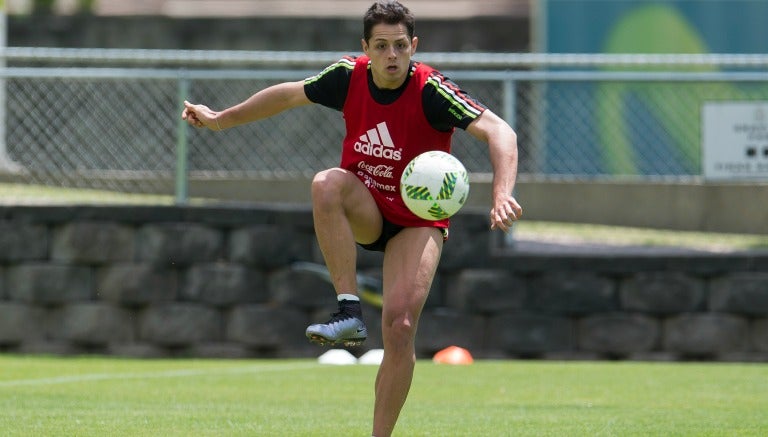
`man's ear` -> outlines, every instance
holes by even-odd
[[[415,54],[418,43],[418,37],[414,36],[412,39],[411,50],[411,56],[413,56]]]
[[[361,44],[363,52],[367,55],[368,53],[368,49],[369,47],[366,40],[365,39],[361,39]]]

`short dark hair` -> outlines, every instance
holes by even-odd
[[[372,29],[375,25],[383,23],[388,24],[405,24],[409,38],[413,38],[415,33],[415,18],[408,8],[395,0],[377,0],[368,10],[364,16],[364,31],[363,38],[367,43],[371,37]]]

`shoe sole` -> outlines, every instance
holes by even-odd
[[[307,336],[310,342],[323,346],[343,345],[349,347],[359,346],[363,344],[367,337],[351,339],[341,339],[335,340],[324,337],[317,334],[309,334]]]

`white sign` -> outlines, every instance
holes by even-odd
[[[768,101],[758,102],[712,102],[704,104],[702,114],[702,127],[703,169],[704,177],[708,179],[768,179]]]

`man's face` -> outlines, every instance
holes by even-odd
[[[371,68],[374,82],[377,87],[385,89],[394,89],[402,85],[407,76],[410,60],[416,50],[418,38],[409,38],[405,24],[399,24],[391,25],[382,23],[375,25],[372,29],[369,41],[362,40],[363,51],[371,60]]]

